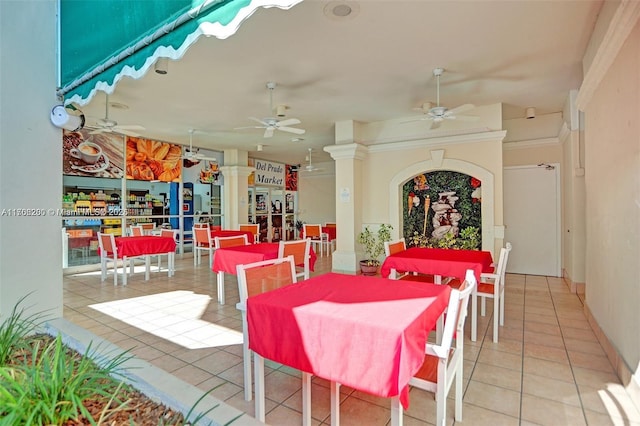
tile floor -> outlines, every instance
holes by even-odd
[[[562,279],[538,276],[508,275],[506,282],[506,319],[497,344],[492,343],[491,302],[487,303],[487,317],[479,317],[478,342],[465,341],[463,425],[615,425],[640,426],[640,414],[624,390],[583,314],[583,306],[579,297],[570,293]],[[237,343],[237,333],[241,333],[241,318],[235,307],[238,298],[236,278],[227,274],[225,290],[227,305],[217,304],[216,281],[206,259],[196,268],[189,254],[182,259],[177,255],[175,276],[169,279],[165,272],[152,272],[150,281],[144,281],[144,273],[135,273],[127,287],[114,287],[111,275],[101,284],[99,272],[64,276],[64,318],[77,324],[205,391],[213,388],[212,395],[232,406],[253,415],[253,403],[243,400],[241,345]],[[299,374],[292,369],[271,363],[267,365],[267,424],[280,426],[301,424],[301,395]],[[390,424],[389,401],[342,386],[341,425],[381,426]],[[431,394],[413,388],[410,393],[410,406],[404,417],[406,426],[427,425],[435,423],[435,402]],[[330,425],[329,387],[326,381],[314,377],[312,388],[312,416],[314,425]],[[194,329],[200,328],[200,334],[175,325],[179,318],[167,321],[157,314],[171,304],[159,294],[173,292],[168,300],[185,302],[179,297],[191,295],[193,304],[185,315]],[[331,267],[331,257],[320,257],[314,274],[328,272]],[[106,303],[127,299],[125,309]],[[453,424],[453,404],[448,404],[448,424]],[[170,339],[187,333],[190,338],[175,342]],[[121,312],[135,310],[135,315],[123,316]],[[106,313],[115,314],[120,309],[120,320]],[[158,298],[164,300],[164,308],[158,306]]]

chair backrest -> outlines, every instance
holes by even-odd
[[[441,342],[439,345],[428,344],[430,348],[439,358],[448,359],[454,338],[457,334],[462,339],[469,297],[477,283],[473,270],[467,270],[465,279],[459,289],[452,289],[450,295]]]
[[[194,226],[192,229],[193,233],[194,246],[199,247],[213,247],[213,241],[210,234],[209,227],[198,227]]]
[[[196,222],[198,223],[194,223],[193,228],[207,228],[208,230],[209,226],[210,228],[209,223],[202,223]]]
[[[234,247],[232,246],[248,245],[248,239],[246,235],[238,235],[240,236],[219,237],[215,236],[215,247],[217,248]]]
[[[392,241],[384,242],[385,255],[387,256],[406,250],[406,245],[405,240],[406,239],[402,238],[397,240]]]
[[[324,226],[327,227],[331,227],[335,228],[336,227],[336,223],[334,222],[326,222]]]
[[[240,224],[238,228],[242,231],[246,231],[250,232],[255,235],[259,234],[259,232],[260,224]]]
[[[117,257],[117,247],[115,243],[115,238],[113,234],[102,233],[98,232],[98,241],[100,252],[101,257],[108,257],[110,256]]]
[[[174,239],[175,242],[177,239],[177,230],[167,229],[161,229],[160,234],[161,237],[170,237]]]
[[[279,244],[278,258],[284,258],[288,256],[293,256],[295,265],[304,265],[305,269],[309,268],[310,251],[311,243],[310,238],[305,238],[304,240],[280,241]]]
[[[509,255],[512,248],[512,244],[508,241],[505,246],[506,252],[505,251],[504,264],[501,270],[501,280],[504,286],[506,272],[507,264]]]
[[[272,259],[243,265],[236,265],[237,275],[237,279],[239,288],[240,306],[244,306],[248,297],[276,289],[297,282],[293,256],[287,256],[289,257]]]
[[[321,239],[322,233],[322,229],[320,224],[303,224],[303,230],[305,239],[306,238],[317,239]]]
[[[144,231],[142,226],[140,225],[130,225],[129,230],[130,228],[130,235],[133,236],[142,236],[144,235]]]

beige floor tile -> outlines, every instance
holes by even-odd
[[[558,325],[531,321],[527,321],[524,326],[525,332],[534,332],[556,336],[560,336],[560,328]]]
[[[565,404],[581,407],[581,403],[576,384],[537,375],[524,373],[523,378],[523,386],[522,388],[523,394],[526,394],[548,399]]]
[[[570,383],[574,383],[574,378],[572,370],[568,362],[564,363],[560,363],[531,357],[525,357],[524,360],[523,372],[525,373],[538,375],[540,376],[552,378]]]
[[[463,415],[461,423],[456,422],[456,425],[460,424],[462,425],[485,426],[519,426],[519,421],[517,417],[508,416],[504,414],[473,405],[469,404],[463,404]]]
[[[633,422],[622,418],[614,417],[609,416],[609,415],[593,411],[586,409],[585,414],[587,421],[587,425],[600,426],[640,426],[640,422]]]
[[[582,408],[564,404],[552,400],[530,395],[522,394],[522,419],[542,425],[569,425],[573,426],[586,425],[586,421],[583,413]]]
[[[522,383],[522,373],[517,370],[509,369],[478,362],[474,370],[471,378],[472,380],[520,392]]]
[[[373,426],[386,426],[390,418],[390,403],[386,408],[381,406],[371,404],[354,396],[350,396],[340,404],[340,426],[360,426],[364,425]]]
[[[525,331],[524,338],[525,344],[532,344],[537,345],[548,346],[558,348],[563,348],[564,344],[562,336],[559,336],[542,333],[531,331]]]
[[[606,356],[596,355],[586,353],[582,352],[572,351],[568,351],[569,357],[570,362],[572,366],[576,366],[600,371],[614,373],[614,370],[609,360]]]
[[[591,342],[580,340],[565,338],[564,340],[567,350],[570,351],[579,352],[602,356],[606,356],[606,354],[599,342]]]
[[[606,415],[612,418],[620,419],[631,422],[640,423],[640,412],[622,385],[614,384],[610,384],[604,387],[596,388],[580,385],[578,386],[581,399],[585,408],[591,411]]]
[[[464,402],[472,405],[514,417],[520,417],[520,393],[501,387],[491,385],[471,380],[464,396]]]
[[[491,349],[483,348],[478,359],[478,362],[510,369],[518,371],[522,371],[522,357],[519,355],[495,350]]]
[[[531,343],[524,343],[524,353],[525,357],[530,357],[548,360],[549,361],[564,363],[568,364],[568,358],[566,349],[554,347]]]

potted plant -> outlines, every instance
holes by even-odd
[[[299,237],[300,237],[303,229],[304,222],[300,220],[297,220],[295,223],[295,227],[297,231]]]
[[[382,224],[375,233],[370,230],[368,226],[358,235],[358,242],[363,245],[367,258],[360,261],[361,270],[364,275],[375,275],[381,263],[379,259],[384,252],[384,243],[390,241],[391,241],[391,234],[392,226],[387,224]]]

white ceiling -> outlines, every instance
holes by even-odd
[[[445,72],[441,79],[441,105],[451,108],[468,102],[476,106],[503,103],[504,119],[524,117],[526,107],[535,107],[538,115],[562,111],[569,90],[579,88],[582,80],[582,58],[603,1],[510,1],[360,0],[356,2],[306,0],[287,11],[276,9],[260,9],[241,26],[237,34],[225,40],[202,37],[179,61],[169,61],[168,74],[162,75],[150,72],[140,80],[123,79],[110,97],[110,101],[127,104],[127,110],[111,108],[109,116],[120,124],[139,124],[145,126],[144,137],[184,144],[189,142],[188,128],[195,128],[194,146],[217,150],[234,147],[250,151],[250,156],[291,164],[304,162],[308,148],[313,148],[315,162],[330,159],[321,147],[334,144],[334,122],[351,119],[366,122],[413,117],[422,113],[413,109],[428,101],[436,102],[434,68],[443,67]],[[296,117],[302,122],[298,127],[306,129],[303,142],[292,142],[293,134],[277,131],[272,138],[264,138],[262,129],[233,130],[237,127],[255,125],[248,117],[270,117],[267,81],[278,83],[273,95],[274,105],[288,105],[287,118]],[[90,117],[104,117],[105,96],[101,93],[81,109]],[[338,18],[324,11],[343,4],[349,4],[354,12],[348,18]],[[429,121],[423,121],[426,135],[429,131]],[[258,143],[264,145],[263,152],[256,152]]]

